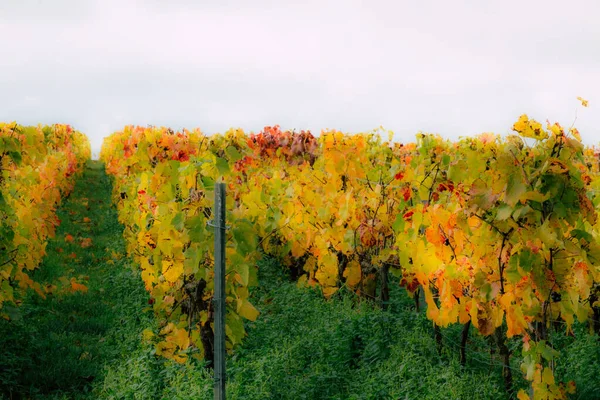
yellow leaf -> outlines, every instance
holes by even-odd
[[[152,330],[148,328],[147,328],[143,330],[142,334],[144,341],[150,341],[154,336],[154,334]]]
[[[306,250],[300,242],[296,240],[292,241],[292,248],[291,250],[293,257],[298,258],[305,254]]]
[[[561,124],[555,123],[552,125],[551,126],[549,122],[547,125],[547,129],[548,129],[556,136],[562,136],[564,133],[563,127],[559,125]]]
[[[362,273],[360,264],[357,260],[353,260],[348,263],[345,269],[343,275],[346,279],[346,283],[352,288],[359,284],[362,278]]]
[[[514,305],[510,305],[505,309],[506,313],[507,328],[507,337],[512,337],[523,333],[527,327],[527,323],[524,318],[523,313],[521,307]]]
[[[237,311],[239,315],[251,321],[255,321],[260,313],[259,312],[249,301],[245,300],[238,300],[238,302]]]
[[[328,298],[337,292],[338,288],[336,287],[323,287],[322,289],[324,297]]]
[[[517,395],[517,399],[520,400],[530,400],[530,398],[526,392],[522,389],[520,389]]]
[[[584,99],[581,97],[577,97],[577,99],[581,102],[582,106],[587,107],[588,107],[588,101]]]
[[[554,385],[555,381],[552,370],[549,368],[544,368],[542,375],[542,380],[545,384],[550,385]]]
[[[465,324],[466,323],[471,319],[466,307],[466,303],[460,303],[459,306],[459,321],[461,324]]]
[[[175,355],[173,355],[172,359],[178,363],[180,364],[184,364],[187,360],[187,355],[183,354],[184,355],[177,354]]]
[[[544,131],[541,124],[533,119],[529,119],[527,115],[523,113],[519,119],[513,126],[513,130],[517,132],[524,137],[534,138],[540,140],[548,138],[548,132]]]
[[[513,130],[517,132],[522,132],[527,128],[528,124],[528,115],[524,114],[520,116],[518,121],[513,125]]]
[[[175,344],[168,342],[163,341],[156,344],[156,353],[157,355],[161,355],[167,358],[173,358],[173,356],[175,349]]]
[[[173,283],[177,281],[183,272],[183,263],[174,263],[169,260],[162,260],[162,273],[167,281]]]
[[[324,287],[329,286],[336,286],[338,270],[338,260],[336,256],[328,252],[322,256],[319,260],[319,267],[315,275],[318,282]]]
[[[433,295],[430,290],[429,287],[423,287],[423,291],[425,296],[425,300],[427,305],[427,316],[434,321],[439,317],[439,309],[433,298]]]
[[[176,344],[180,348],[184,350],[189,347],[189,336],[187,330],[183,328],[177,328],[175,327],[172,332],[168,335],[167,340]]]

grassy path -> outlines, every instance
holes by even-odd
[[[100,386],[108,369],[140,347],[140,332],[152,322],[151,312],[147,312],[147,296],[140,278],[133,268],[128,268],[121,226],[118,222],[116,213],[110,202],[111,184],[100,163],[91,161],[77,183],[74,191],[58,210],[61,224],[54,239],[49,242],[45,259],[33,280],[56,286],[45,300],[34,294],[26,298],[20,310],[20,316],[11,322],[0,320],[0,347],[2,354],[0,361],[0,395],[7,399],[32,398],[64,398],[99,397],[89,392]],[[87,290],[77,285],[83,284]]]

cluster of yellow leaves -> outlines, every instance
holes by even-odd
[[[127,228],[124,233],[129,253],[139,263],[145,285],[151,296],[153,309],[170,328],[162,330],[156,343],[157,353],[180,362],[187,360],[188,346],[181,343],[184,332],[188,332],[190,339],[189,345],[203,352],[199,329],[212,329],[213,257],[213,233],[207,224],[213,205],[213,184],[220,179],[236,179],[231,175],[231,161],[220,157],[218,150],[211,150],[208,146],[216,146],[230,157],[240,156],[229,141],[222,148],[217,137],[209,139],[200,135],[199,131],[179,133],[172,133],[166,129],[126,127],[124,131],[116,133],[104,142],[102,156],[108,170],[115,177],[114,198],[119,210],[119,219]],[[230,231],[231,241],[227,249],[227,274],[227,302],[233,306],[228,308],[227,333],[229,347],[240,342],[245,333],[240,317],[255,320],[259,313],[249,301],[247,287],[256,283],[257,239],[253,238],[252,225],[234,223],[227,221],[234,226]],[[235,204],[235,195],[228,194],[228,206]],[[228,134],[234,141],[238,133],[233,131]]]
[[[302,268],[306,274],[300,278],[299,285],[320,285],[325,296],[331,296],[342,284],[361,295],[374,296],[376,276],[370,269],[377,270],[387,263],[394,262],[392,231],[391,226],[401,209],[397,193],[401,193],[402,202],[407,202],[412,197],[401,167],[402,157],[407,156],[414,148],[393,147],[390,143],[381,141],[380,135],[375,133],[348,135],[338,131],[324,131],[318,139],[319,151],[312,150],[313,162],[289,163],[287,158],[275,153],[256,161],[248,171],[247,183],[249,190],[241,199],[246,207],[245,213],[250,214],[275,234],[264,232],[275,240],[262,241],[264,251],[268,254],[284,258],[287,264]]]
[[[522,115],[513,127],[521,136],[539,139],[532,147],[525,146],[519,137],[492,140],[488,138],[467,138],[442,150],[430,143],[422,154],[429,154],[433,161],[419,160],[425,168],[420,178],[421,186],[416,188],[425,204],[409,211],[411,218],[395,230],[400,261],[410,276],[414,276],[425,291],[428,317],[441,326],[470,320],[482,335],[490,335],[506,321],[508,337],[536,333],[536,324],[563,319],[568,333],[576,317],[582,323],[591,315],[590,292],[600,279],[600,246],[597,241],[597,213],[588,192],[596,181],[598,158],[582,163],[582,145],[572,140],[565,140],[563,128],[559,124],[547,125],[551,135],[541,129],[541,124]],[[565,398],[567,389],[555,383],[547,361],[538,361],[537,373],[528,373],[527,378],[532,381],[535,398]],[[460,191],[435,195],[433,188],[439,185],[434,177],[450,178]],[[432,138],[424,135],[420,137],[424,146]],[[442,168],[445,153],[450,159],[448,165]],[[569,192],[572,198],[560,197],[561,193]],[[543,207],[555,209],[555,213],[547,213]]]
[[[44,255],[48,238],[54,236],[56,226],[60,223],[55,213],[56,208],[61,201],[61,195],[65,195],[72,190],[76,176],[83,168],[85,162],[90,156],[90,145],[87,138],[67,125],[23,127],[14,123],[8,124],[0,123],[0,161],[1,165],[0,186],[0,231],[13,233],[1,238],[0,251],[0,310],[5,302],[15,303],[17,293],[31,287],[43,296],[45,291],[28,276],[28,272],[36,268]],[[16,288],[8,282],[12,280],[16,283]]]
[[[532,138],[540,140],[546,139],[548,137],[548,133],[543,129],[541,123],[534,120],[530,120],[526,114],[522,114],[519,119],[513,126],[513,130],[519,133],[524,137]]]

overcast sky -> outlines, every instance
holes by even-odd
[[[103,137],[127,124],[199,127],[206,133],[221,132],[232,126],[256,132],[266,125],[280,124],[285,129],[311,129],[315,134],[328,127],[353,133],[383,126],[394,131],[396,140],[412,141],[417,131],[437,133],[449,138],[486,132],[506,133],[522,112],[542,121],[549,119],[570,126],[574,119],[586,143],[599,143],[600,135],[600,1],[551,1],[485,1],[477,0],[427,1],[207,0],[0,0],[0,120],[28,124],[66,122],[90,136],[94,151],[99,149]],[[576,99],[577,95],[589,100],[591,106],[584,110]]]

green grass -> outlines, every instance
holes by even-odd
[[[91,161],[72,195],[58,211],[62,223],[55,238],[48,244],[48,254],[34,279],[45,283],[61,285],[59,277],[78,278],[88,286],[88,293],[67,293],[59,287],[46,301],[31,293],[25,300],[17,320],[0,322],[0,396],[9,399],[33,398],[58,399],[212,399],[213,376],[196,360],[183,365],[155,357],[153,348],[141,340],[142,329],[156,326],[139,273],[126,257],[116,259],[113,254],[124,255],[125,245],[115,211],[110,204],[110,182],[99,163]],[[252,290],[252,301],[262,313],[257,321],[247,323],[248,337],[228,360],[228,399],[506,399],[497,354],[491,354],[488,341],[472,332],[468,345],[468,362],[465,368],[458,364],[458,349],[461,327],[453,326],[442,330],[444,345],[441,355],[437,352],[431,324],[424,315],[411,309],[412,301],[397,285],[393,285],[391,306],[385,311],[344,291],[327,302],[314,290],[296,288],[276,261],[266,259],[260,263],[260,286]],[[600,344],[597,337],[587,335],[584,326],[576,325],[575,338],[556,334],[552,339],[562,353],[557,366],[557,378],[574,379],[578,387],[577,399],[598,399],[600,383]],[[514,352],[513,367],[516,386],[526,385],[518,369],[519,342],[515,340],[508,342]],[[80,239],[90,237],[94,246],[85,249],[80,246]],[[74,243],[64,242],[67,234],[74,235]],[[82,222],[87,216],[91,223]]]
[[[107,365],[139,346],[140,333],[144,326],[151,323],[152,317],[143,311],[147,303],[147,296],[137,272],[129,267],[126,257],[114,261],[112,253],[124,255],[125,245],[122,238],[122,228],[110,203],[111,183],[98,162],[90,162],[71,195],[57,211],[61,222],[55,238],[49,242],[45,259],[32,278],[37,281],[58,286],[53,294],[44,299],[32,293],[25,299],[17,320],[0,322],[0,393],[7,398],[39,397],[82,398],[102,379]],[[69,293],[59,277],[75,278],[88,287],[88,292]],[[82,238],[92,238],[92,246],[87,248],[80,247]],[[64,241],[67,234],[74,236],[74,242]],[[87,216],[91,222],[83,222]]]
[[[488,370],[461,368],[456,361],[457,357],[437,354],[432,327],[423,315],[408,310],[412,302],[396,288],[395,293],[400,301],[393,300],[389,311],[382,311],[365,302],[360,303],[353,295],[346,293],[331,301],[325,301],[317,291],[298,288],[286,279],[275,262],[268,260],[260,265],[262,286],[253,292],[254,301],[262,313],[257,321],[248,325],[249,335],[243,344],[228,361],[228,396],[232,399],[485,399],[505,399],[499,374],[489,374]],[[171,370],[169,380],[161,395],[165,399],[213,398],[209,379],[200,369],[180,367],[178,371]]]

